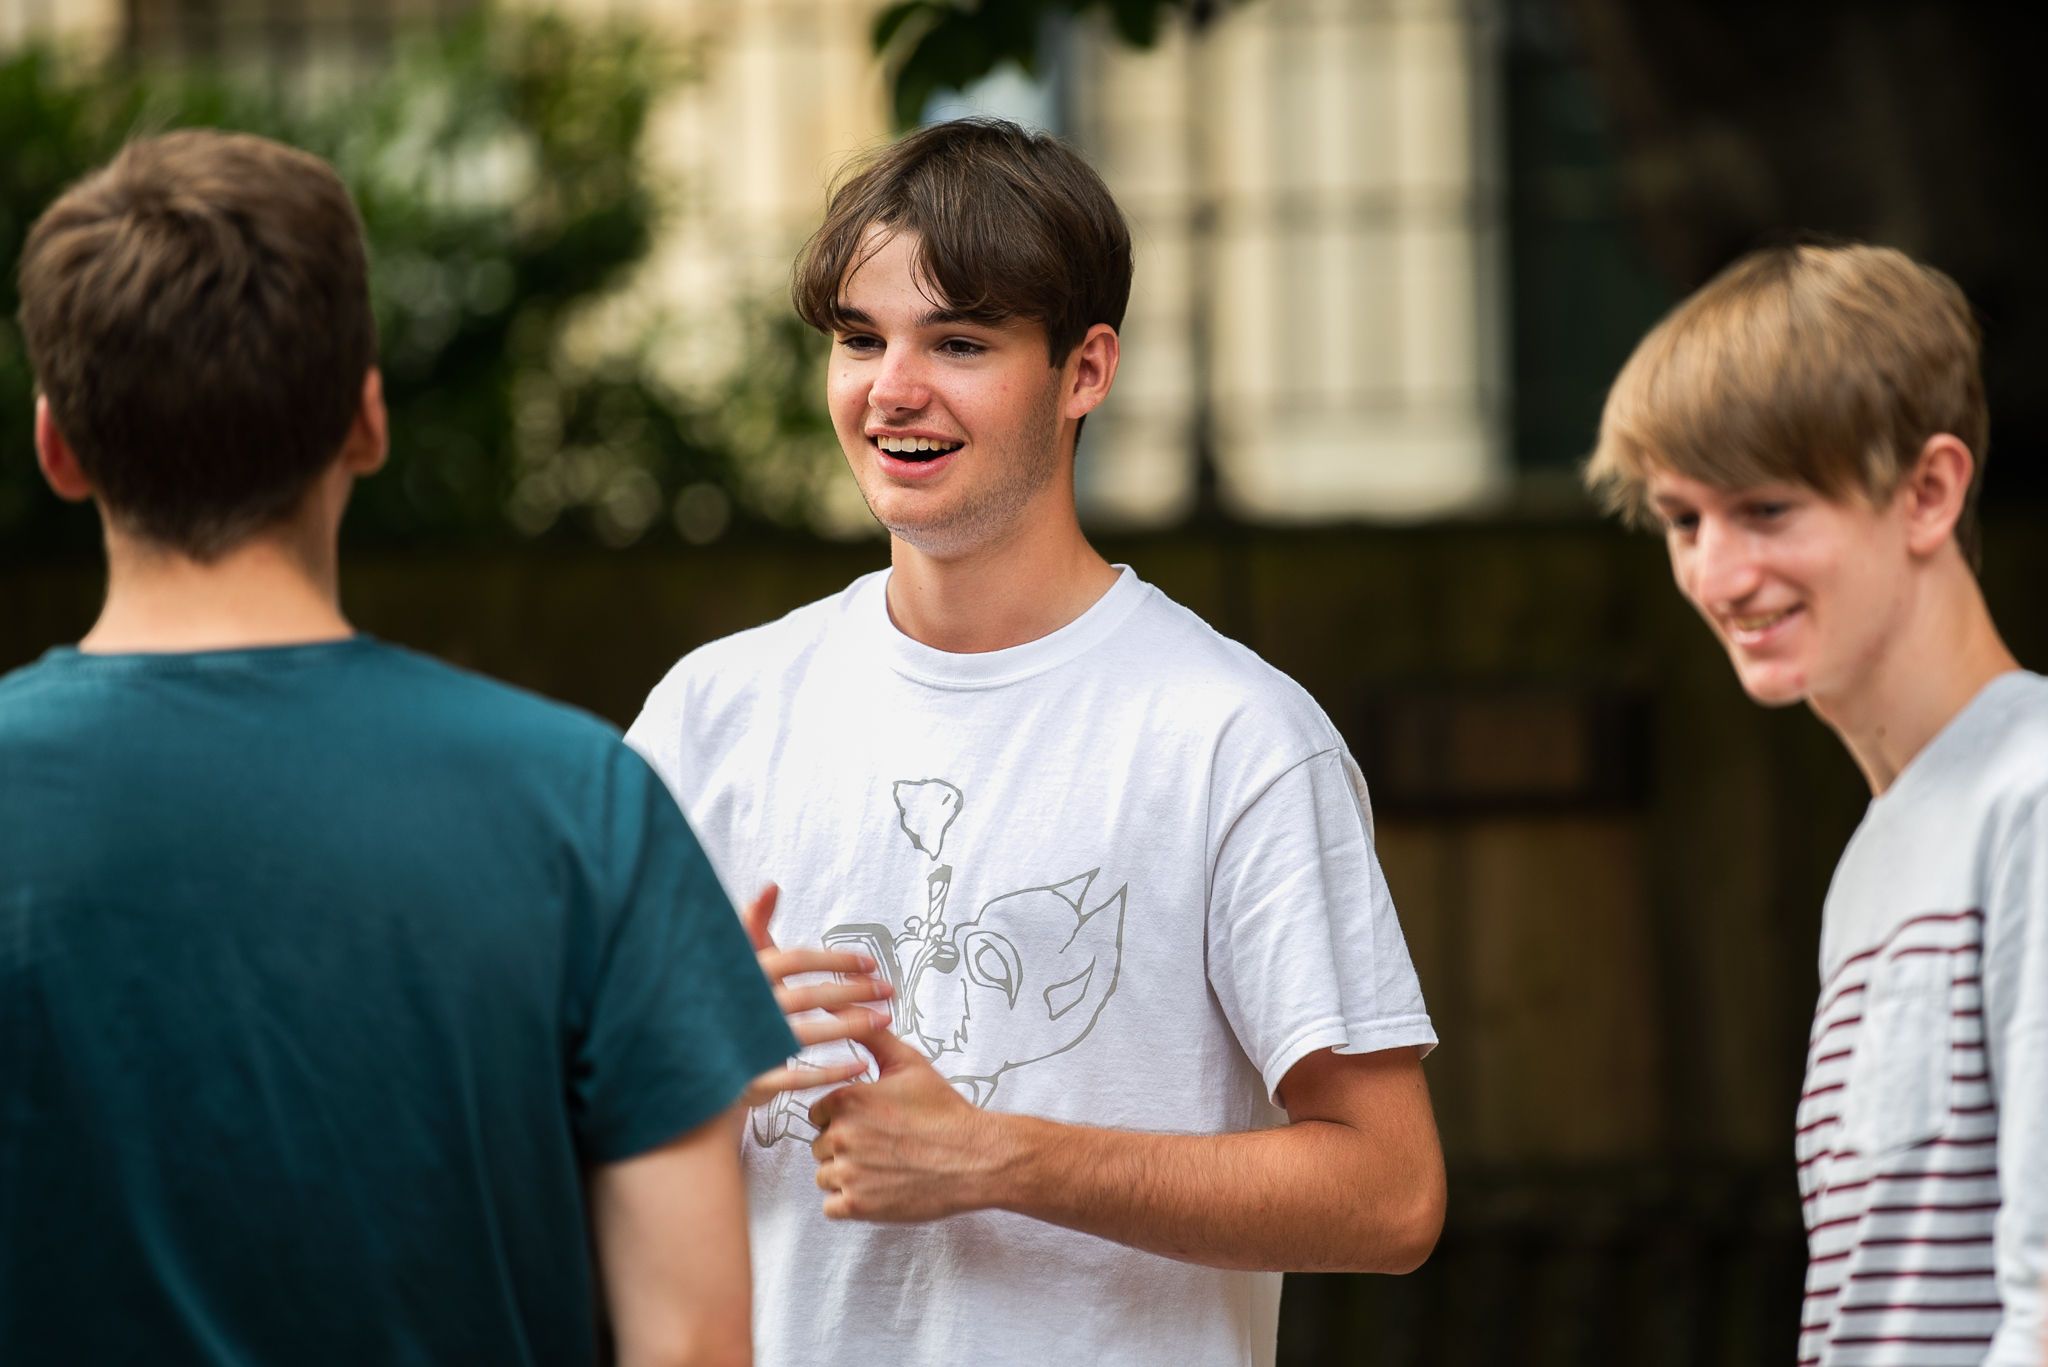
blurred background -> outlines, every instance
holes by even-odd
[[[1661,545],[1601,521],[1576,489],[1606,384],[1643,328],[1739,252],[1799,232],[1890,242],[1953,273],[1981,311],[1994,419],[1986,504],[1986,593],[2023,664],[2048,666],[2048,388],[2048,283],[2037,69],[2043,28],[2031,7],[1815,0],[1796,6],[1653,0],[591,0],[0,0],[0,670],[84,631],[101,592],[93,516],[43,492],[30,449],[31,382],[14,326],[13,261],[39,209],[131,134],[202,122],[272,132],[330,156],[358,194],[370,233],[395,457],[350,512],[343,596],[358,625],[624,721],[680,652],[829,592],[886,560],[820,410],[822,345],[788,313],[787,268],[844,157],[920,120],[991,111],[1057,131],[1091,156],[1133,220],[1139,263],[1117,392],[1082,443],[1080,498],[1100,545],[1308,686],[1344,731],[1372,783],[1383,858],[1444,1043],[1428,1066],[1454,1182],[1450,1223],[1435,1259],[1412,1278],[1291,1277],[1280,1352],[1286,1364],[1750,1364],[1790,1358],[1804,1268],[1789,1133],[1813,998],[1820,898],[1866,795],[1847,757],[1809,714],[1755,710],[1670,586]]]

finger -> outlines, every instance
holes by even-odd
[[[839,1192],[842,1179],[836,1161],[827,1161],[818,1168],[815,1177],[816,1185],[820,1190],[835,1194]]]
[[[762,1074],[751,1082],[743,1093],[743,1103],[750,1107],[767,1104],[780,1094],[851,1081],[861,1076],[868,1068],[864,1060],[851,1060],[846,1063],[822,1066],[784,1066]]]
[[[779,898],[779,885],[768,883],[742,913],[742,919],[750,942],[757,951],[770,950],[776,947],[768,929]]]
[[[882,1073],[886,1074],[907,1069],[932,1067],[930,1060],[912,1045],[884,1025],[850,1037],[869,1051]]]
[[[822,1132],[811,1141],[810,1148],[815,1161],[822,1166],[830,1162],[834,1155],[832,1143],[826,1136],[828,1132]]]
[[[760,951],[760,961],[764,971],[776,979],[799,973],[812,972],[871,975],[877,971],[878,964],[872,957],[857,953],[808,947],[779,948],[772,946]]]
[[[789,1024],[801,1046],[856,1038],[880,1026],[886,1028],[889,1018],[886,1012],[857,1007],[823,1016],[808,1016]],[[863,1059],[844,1066],[850,1067],[847,1077],[858,1076],[867,1066]]]
[[[779,986],[775,988],[776,1001],[786,1015],[807,1010],[831,1009],[863,1003],[877,1002],[887,999],[893,991],[888,984],[877,979],[858,978],[844,982],[825,982],[796,987]]]
[[[843,1086],[822,1097],[809,1108],[809,1118],[814,1127],[822,1131],[829,1125],[833,1116],[845,1107],[850,1093],[857,1089],[852,1086]]]

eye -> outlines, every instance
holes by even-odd
[[[1698,528],[1698,514],[1690,511],[1667,512],[1659,516],[1664,529],[1667,533],[1685,537],[1692,535]]]
[[[838,345],[844,350],[858,354],[866,354],[880,349],[881,345],[879,339],[867,334],[846,334],[838,338]]]
[[[1016,948],[1004,937],[988,931],[974,931],[959,938],[961,957],[969,977],[976,983],[1002,991],[1009,1002],[1014,1006],[1022,980],[1022,965]]]
[[[958,358],[968,358],[984,354],[989,349],[982,343],[968,338],[950,338],[941,344],[939,349],[943,354]]]
[[[1763,500],[1751,502],[1746,510],[1752,521],[1768,522],[1780,519],[1791,510],[1791,504],[1782,501]]]

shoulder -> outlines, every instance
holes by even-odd
[[[2004,825],[2025,819],[2027,815],[2048,816],[2048,725],[2048,677],[2020,671],[1994,680],[1980,697],[1981,712],[1968,745],[1955,755],[1949,777],[1977,789],[1985,805],[1986,816],[1995,824]]]
[[[29,706],[61,689],[61,672],[53,663],[51,657],[46,657],[0,675],[0,717],[15,708]]]
[[[447,736],[496,745],[509,741],[519,748],[615,746],[620,738],[616,727],[584,710],[400,646],[376,642],[359,659],[365,675],[359,695],[364,701],[406,714],[413,726]]]
[[[1323,709],[1305,688],[1245,645],[1220,633],[1199,615],[1148,585],[1147,598],[1133,614],[1129,630],[1120,634],[1117,647],[1127,668],[1178,715],[1212,728],[1225,743],[1239,742],[1291,752],[1295,761],[1343,744]]]

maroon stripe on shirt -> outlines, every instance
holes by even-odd
[[[1853,1182],[1831,1185],[1821,1189],[1808,1199],[1817,1199],[1825,1196],[1859,1189],[1880,1181],[1916,1181],[1926,1178],[1940,1178],[1952,1180],[1981,1180],[1999,1177],[1999,1172],[1996,1168],[1950,1172],[1938,1171],[1906,1175],[1883,1174]]]
[[[1998,1210],[2002,1203],[1998,1201],[1951,1205],[1933,1204],[1872,1206],[1857,1214],[1809,1225],[1807,1231],[1810,1236],[1832,1228],[1859,1223],[1869,1217],[1883,1215],[1924,1214],[1979,1213]]]
[[[1865,991],[1869,984],[1860,982],[1843,986],[1831,996],[1825,1000],[1815,1013],[1816,1020],[1823,1016],[1843,999],[1851,995]]]
[[[1931,923],[1954,923],[1972,919],[1982,920],[1983,914],[1979,908],[1950,913],[1928,913],[1902,921],[1894,927],[1890,935],[1879,945],[1848,957],[1839,964],[1824,986],[1831,987],[1846,969],[1856,963],[1876,956],[1884,951],[1904,930],[1915,925]]]
[[[1877,1301],[1868,1301],[1853,1305],[1837,1306],[1836,1315],[1891,1310],[1921,1311],[2002,1312],[2006,1306],[2000,1301],[1978,1302],[1916,1303]],[[1848,1289],[1845,1285],[1807,1293],[1803,1299],[1808,1302],[1831,1299],[1841,1296]]]
[[[1962,1176],[1997,1176],[1997,1171],[1979,1175],[1974,1172],[1941,1172],[1932,1169],[1931,1172],[1878,1172],[1878,1178],[1913,1183],[1930,1176],[1953,1179]],[[1999,1142],[1999,1135],[1986,1135],[1978,1140],[1930,1140],[1914,1148],[1981,1148]],[[1795,1167],[1801,1172],[1825,1158],[1863,1158],[1852,1147],[1838,1152],[1822,1152],[1810,1158],[1802,1158]],[[1854,1186],[1844,1182],[1840,1187],[1829,1187],[1829,1191],[1856,1191]]]
[[[1860,1240],[1850,1247],[1834,1253],[1809,1257],[1809,1266],[1816,1266],[1852,1258],[1865,1249],[1892,1247],[1942,1247],[1987,1246],[1993,1243],[1993,1237],[1989,1234],[1981,1236],[1930,1237],[1875,1239]]]
[[[1811,1044],[1817,1046],[1818,1042],[1837,1029],[1842,1027],[1860,1024],[1863,1019],[1860,1015],[1840,1017],[1819,1030],[1812,1038]]]
[[[1953,1345],[1990,1345],[1992,1335],[1987,1334],[1975,1335],[1951,1336],[1902,1335],[1839,1337],[1829,1340],[1833,1346],[1870,1346],[1886,1344]]]

